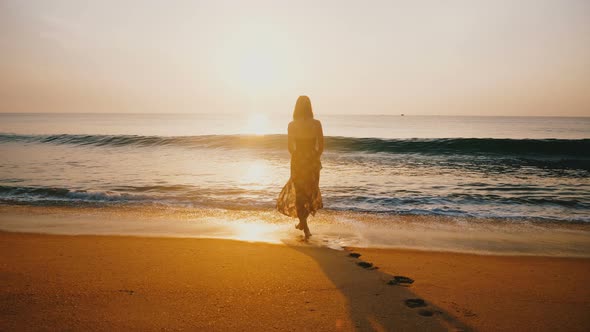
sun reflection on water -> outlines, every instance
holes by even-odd
[[[240,187],[244,189],[248,189],[259,190],[264,189],[267,185],[271,184],[271,180],[273,169],[268,163],[263,160],[258,160],[248,162],[244,165],[242,169],[244,170],[240,179]]]

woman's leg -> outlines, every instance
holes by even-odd
[[[303,230],[306,238],[308,238],[312,235],[309,229],[307,222],[307,217],[304,218],[302,217],[299,218],[300,221],[298,225],[297,224],[297,229]]]
[[[296,228],[304,231],[306,238],[311,236],[307,223],[307,219],[309,215],[309,205],[311,201],[308,184],[310,179],[305,176],[300,176],[298,177],[294,177],[294,185],[296,198],[295,203],[299,220],[300,221]]]
[[[312,235],[311,234],[307,223],[307,219],[309,215],[309,213],[305,207],[304,208],[304,204],[301,204],[297,203],[297,210],[299,221],[300,221],[296,228],[304,231],[306,238],[307,238]]]
[[[304,230],[305,237],[307,238],[311,237],[312,234],[311,233],[308,226],[307,221],[308,220],[305,220],[304,227],[303,232]]]

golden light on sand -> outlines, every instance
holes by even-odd
[[[261,113],[253,113],[248,116],[244,129],[244,133],[247,134],[262,135],[270,133],[270,121],[269,117],[265,114]]]
[[[255,242],[262,242],[279,243],[278,236],[275,234],[277,230],[277,226],[265,223],[244,222],[242,223],[236,223],[233,227],[236,233],[235,239],[244,241]]]

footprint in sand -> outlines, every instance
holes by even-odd
[[[414,282],[414,280],[408,277],[402,276],[395,276],[386,284],[391,285],[395,285],[408,286]]]
[[[364,268],[369,268],[373,266],[373,264],[368,262],[361,261],[356,264]]]
[[[422,299],[414,298],[416,299],[407,299],[404,301],[405,305],[411,308],[423,307],[427,306],[426,302]]]
[[[427,307],[427,303],[422,299],[416,298],[414,299],[407,299],[404,301],[406,306],[410,307],[411,308],[416,308]],[[433,316],[436,313],[443,313],[439,311],[434,311],[426,309],[421,309],[417,312],[420,316],[429,317]]]
[[[423,309],[422,309],[418,311],[418,314],[422,316],[429,317],[433,316],[434,314],[435,313],[429,310]]]
[[[393,276],[393,278],[386,284],[393,285],[408,286],[415,282],[413,279],[405,276]],[[414,299],[407,299],[404,301],[406,306],[413,308],[417,308],[426,307],[427,303],[422,299],[416,298]],[[356,264],[366,269],[377,269],[377,267],[374,267],[372,263],[363,261],[361,261]],[[434,315],[433,311],[425,309],[418,310],[419,315],[426,317],[430,317]],[[351,252],[348,256],[355,258],[359,258],[361,255],[358,253]],[[374,295],[379,295],[378,293]]]
[[[413,279],[405,276],[393,276],[393,278],[386,284],[393,285],[408,286],[415,282]],[[422,299],[416,298],[414,299],[407,299],[404,301],[406,306],[413,308],[417,308],[426,307],[427,303]],[[378,269],[372,263],[363,261],[361,261],[356,264],[366,269]],[[433,316],[434,312],[430,310],[426,309],[422,309],[418,311],[419,316],[429,317]],[[358,258],[362,255],[358,253],[351,252],[348,257]],[[379,295],[378,293],[374,295]]]
[[[357,265],[366,269],[372,270],[377,269],[379,268],[375,266],[372,263],[362,261],[357,263]]]

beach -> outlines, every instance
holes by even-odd
[[[0,236],[0,273],[3,281],[0,290],[0,325],[2,330],[229,330],[400,331],[474,330],[483,331],[511,330],[530,331],[586,331],[590,326],[590,288],[586,286],[590,276],[590,260],[586,258],[478,255],[393,249],[360,249],[335,250],[303,244],[269,244],[228,240],[118,236],[48,235],[2,232]],[[415,279],[413,284],[406,286],[386,284],[396,274]],[[425,307],[409,308],[404,300],[422,298],[426,303]],[[357,265],[362,261],[372,262],[378,269],[366,269]],[[350,251],[362,254],[360,258],[349,257]]]
[[[278,1],[32,1],[4,0],[0,2],[0,96],[0,331],[473,331],[590,332],[590,54],[590,0],[461,1],[448,5],[442,2]]]

